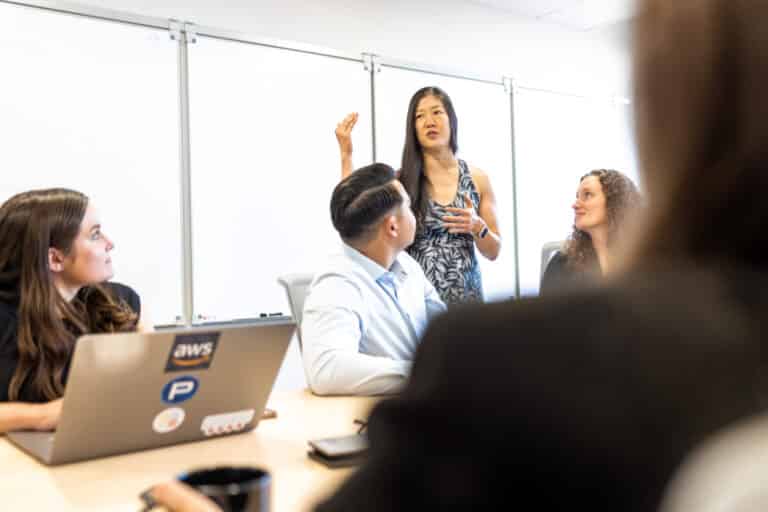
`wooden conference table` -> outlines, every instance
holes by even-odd
[[[140,509],[139,493],[154,484],[171,478],[181,471],[199,467],[221,465],[250,465],[265,468],[272,474],[272,510],[276,512],[298,512],[311,509],[317,501],[330,494],[351,473],[351,469],[328,469],[307,457],[307,440],[355,433],[358,427],[352,420],[366,418],[376,399],[357,397],[317,397],[305,390],[273,393],[267,405],[277,411],[278,418],[261,421],[257,429],[249,433],[60,466],[46,467],[12,445],[4,436],[0,436],[0,509],[11,511],[136,511]]]

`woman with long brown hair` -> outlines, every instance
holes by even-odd
[[[548,263],[541,282],[540,295],[547,295],[552,293],[565,291],[572,287],[598,281],[610,270],[610,254],[615,252],[622,238],[626,236],[628,230],[627,221],[633,216],[639,214],[640,195],[634,183],[627,177],[618,171],[609,169],[597,169],[581,177],[573,205],[574,215],[573,231],[565,243],[562,251],[556,252]]]
[[[410,196],[413,212],[417,220],[416,238],[407,251],[421,266],[425,274],[446,304],[483,301],[482,279],[475,249],[490,260],[496,260],[501,249],[501,240],[496,211],[496,198],[487,173],[457,157],[458,145],[458,120],[450,97],[440,88],[432,86],[420,89],[411,97],[407,114],[404,148],[398,178]],[[352,172],[352,153],[351,132],[357,120],[357,113],[350,114],[337,125],[336,133],[341,153],[342,179]]]
[[[84,194],[69,189],[44,189],[17,194],[0,206],[0,403],[0,418],[0,432],[21,428],[46,429],[55,427],[60,409],[60,399],[64,392],[70,360],[78,337],[87,333],[132,331],[139,327],[141,310],[139,297],[130,287],[106,281],[113,276],[111,258],[112,242],[103,231],[96,210]]]

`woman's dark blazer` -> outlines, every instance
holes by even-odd
[[[367,461],[319,511],[465,510],[582,510],[651,511],[657,508],[667,482],[690,449],[720,428],[763,408],[766,401],[766,356],[760,342],[768,343],[768,301],[764,298],[768,280],[760,274],[734,273],[728,277],[704,271],[682,275],[674,271],[609,287],[543,298],[454,309],[436,320],[428,329],[415,359],[411,378],[401,395],[376,405],[369,422],[370,455]]]
[[[583,270],[577,270],[572,268],[569,264],[568,256],[563,251],[556,251],[548,263],[541,279],[539,294],[541,296],[549,296],[556,294],[574,290],[580,287],[589,286],[595,283],[601,276],[601,271],[597,263],[590,268]]]

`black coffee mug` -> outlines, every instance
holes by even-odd
[[[217,467],[192,471],[178,475],[178,480],[185,483],[206,496],[218,505],[225,512],[269,512],[271,500],[271,477],[269,473],[261,469],[249,467]]]

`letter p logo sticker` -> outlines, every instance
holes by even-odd
[[[197,379],[191,376],[181,376],[169,382],[163,387],[162,394],[162,401],[169,404],[175,404],[183,402],[193,397],[196,393],[200,384]]]

